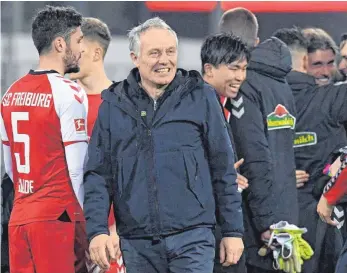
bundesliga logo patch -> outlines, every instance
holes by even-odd
[[[267,124],[268,130],[287,129],[294,129],[295,127],[296,120],[294,116],[289,113],[285,106],[278,104],[275,109],[274,112],[270,113],[267,117]]]
[[[79,133],[86,133],[85,122],[85,120],[83,119],[74,119],[74,123],[76,132]]]

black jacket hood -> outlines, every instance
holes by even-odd
[[[275,37],[271,37],[260,44],[251,52],[251,57],[249,67],[250,70],[254,70],[259,73],[275,79],[283,81],[287,74],[291,71],[292,67],[291,56],[289,49],[287,47],[282,41]]]
[[[287,81],[291,88],[294,94],[310,87],[312,87],[316,86],[315,79],[313,76],[308,75],[308,74],[296,71],[291,71],[287,76]]]

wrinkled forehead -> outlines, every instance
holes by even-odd
[[[317,50],[308,54],[309,61],[312,63],[318,63],[316,62],[323,63],[331,63],[335,61],[335,55],[332,49],[326,49],[322,50]]]
[[[165,49],[173,47],[173,48],[177,48],[177,41],[176,37],[173,32],[170,31],[166,29],[155,28],[151,28],[140,34],[140,45],[142,49],[146,49],[149,50],[155,48],[161,49]]]

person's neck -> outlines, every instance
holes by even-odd
[[[105,69],[99,69],[87,76],[78,80],[78,83],[83,87],[87,94],[99,94],[104,90],[108,88],[109,88],[112,83],[112,82],[107,76],[104,70]]]
[[[214,85],[211,79],[205,75],[204,74],[203,79],[204,81],[215,89],[217,94],[218,94],[219,97],[223,97],[224,96],[219,93],[221,92],[218,92],[218,90]]]
[[[141,86],[145,91],[153,100],[157,100],[163,94],[165,90],[168,85],[157,85],[150,83],[145,82],[147,81],[141,81],[140,84]]]
[[[62,60],[57,57],[50,55],[41,55],[39,59],[39,64],[36,70],[53,70],[57,71],[60,75],[64,76],[65,74],[64,64],[63,64]]]

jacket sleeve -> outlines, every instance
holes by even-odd
[[[90,242],[95,236],[102,234],[109,234],[108,223],[108,218],[110,207],[110,181],[112,178],[112,173],[110,155],[110,143],[108,129],[109,123],[108,102],[103,102],[100,107],[97,119],[95,123],[89,145],[84,178],[84,188],[85,192],[84,201],[84,214],[86,219],[87,233],[88,238]]]
[[[243,219],[241,207],[241,194],[238,192],[236,180],[237,176],[234,166],[234,153],[228,132],[227,125],[222,113],[221,108],[213,90],[211,87],[206,87],[206,117],[204,125],[204,129],[205,143],[207,147],[208,157],[217,209],[217,219],[221,228],[223,238],[224,237],[242,237],[244,232],[243,225]]]
[[[329,113],[333,114],[332,115],[332,120],[338,121],[339,122],[345,124],[347,123],[347,84],[342,84],[340,85],[331,87],[334,89],[330,90],[324,90],[325,92],[324,96],[325,98],[327,93],[328,93],[331,100],[330,107],[331,107]]]
[[[241,173],[249,180],[249,186],[245,192],[246,200],[251,212],[252,220],[256,229],[261,233],[269,229],[270,225],[275,223],[274,214],[272,210],[272,199],[270,195],[272,184],[272,161],[268,141],[266,136],[264,120],[261,110],[261,101],[254,95],[246,95],[241,93],[241,95],[235,104],[239,107],[232,110],[231,125],[238,156],[245,160],[241,168]]]

